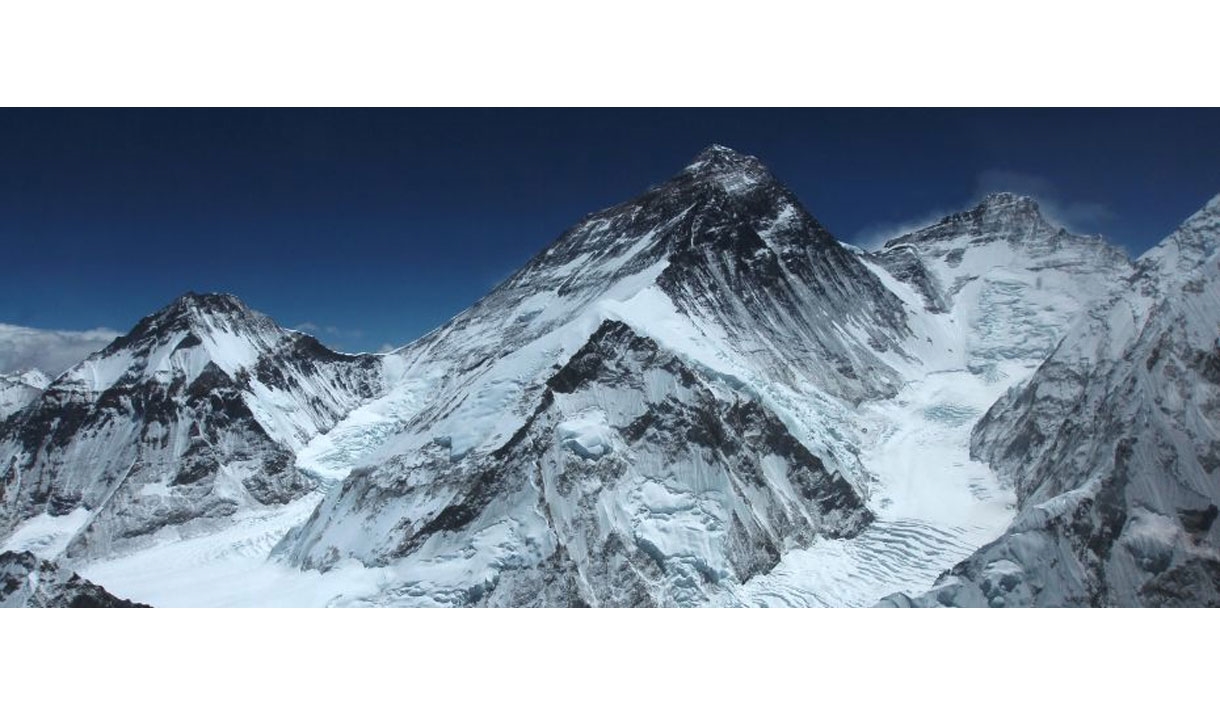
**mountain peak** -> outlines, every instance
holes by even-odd
[[[187,292],[156,312],[141,319],[131,331],[112,342],[106,350],[110,352],[149,340],[158,340],[162,336],[176,332],[189,332],[197,338],[222,326],[231,331],[238,326],[243,326],[247,329],[260,329],[268,319],[253,311],[234,295],[221,293],[203,293]]]
[[[1040,208],[1036,200],[1031,197],[1008,192],[994,192],[985,196],[975,209],[993,211],[1014,211],[1040,213]]]
[[[691,163],[692,165],[715,161],[738,162],[752,160],[757,161],[755,158],[744,154],[724,145],[714,143],[706,147],[698,153]]]
[[[700,152],[682,171],[682,175],[700,180],[707,180],[719,183],[729,190],[751,186],[770,178],[770,173],[760,160],[753,156],[741,153],[721,144],[712,144]]]
[[[188,291],[174,300],[161,312],[180,312],[185,311],[212,314],[250,314],[250,310],[241,300],[232,294],[222,293],[199,293]]]
[[[244,325],[261,324],[263,316],[249,308],[244,302],[234,295],[225,293],[205,293],[187,292],[176,299],[152,317],[157,324],[162,326],[193,327],[207,331],[219,324],[234,325]]]
[[[1061,240],[1062,236],[1072,236],[1065,229],[1049,221],[1042,212],[1038,202],[1031,197],[1010,192],[994,192],[985,196],[973,207],[949,215],[930,225],[887,241],[884,247],[891,248],[898,245],[960,240],[966,236],[976,243],[998,240],[1031,245],[1041,242]]]

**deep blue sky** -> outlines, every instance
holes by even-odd
[[[1007,189],[1036,194],[1051,212],[1078,231],[1106,234],[1136,256],[1220,190],[1220,110],[784,110],[0,110],[0,321],[43,328],[80,329],[104,326],[122,330],[187,290],[233,292],[287,326],[309,326],[327,343],[351,351],[407,342],[469,305],[586,213],[626,199],[673,174],[707,143],[722,143],[761,157],[827,227],[843,240],[866,243],[906,226],[965,206],[986,190]]]

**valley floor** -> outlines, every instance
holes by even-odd
[[[726,601],[756,606],[870,606],[892,592],[925,592],[940,574],[1004,532],[1015,514],[1015,496],[1000,484],[988,466],[969,458],[969,437],[974,423],[1006,389],[1030,374],[1033,368],[1013,363],[1003,365],[998,378],[987,379],[964,370],[933,373],[910,383],[896,398],[868,406],[865,417],[875,441],[861,449],[861,460],[876,477],[868,502],[878,519],[853,540],[822,540],[811,547],[788,552],[774,570],[743,585]]]
[[[382,591],[382,571],[355,565],[337,568],[325,574],[314,571],[301,571],[268,558],[273,548],[290,528],[306,520],[323,495],[319,493],[282,507],[250,513],[230,527],[204,536],[168,541],[120,558],[89,563],[76,569],[82,576],[126,598],[158,607],[309,607],[357,605],[362,598]]]
[[[864,466],[876,476],[868,500],[878,519],[854,540],[822,540],[811,547],[789,552],[773,571],[736,588],[716,605],[787,606],[870,606],[889,593],[927,591],[939,574],[1004,532],[1014,514],[1014,498],[985,465],[968,458],[970,427],[1006,388],[1028,375],[1031,367],[1007,363],[994,380],[963,371],[933,373],[909,384],[896,398],[867,406],[863,417],[874,440],[860,451]],[[78,566],[80,574],[120,596],[157,606],[316,606],[372,604],[395,579],[391,569],[372,569],[353,564],[324,573],[299,571],[268,558],[272,549],[288,529],[306,519],[322,496],[318,494],[284,507],[252,513],[221,532],[162,543],[127,556]]]

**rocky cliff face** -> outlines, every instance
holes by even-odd
[[[0,608],[121,608],[146,607],[128,600],[117,598],[102,588],[52,563],[38,558],[32,552],[0,552]]]

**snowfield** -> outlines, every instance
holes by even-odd
[[[289,529],[303,521],[322,497],[321,492],[282,507],[243,513],[234,523],[215,532],[198,536],[165,534],[159,543],[118,559],[93,561],[77,568],[79,574],[120,597],[158,607],[315,607],[357,605],[379,592],[389,580],[387,574],[355,564],[343,565],[326,574],[293,568],[270,558],[271,551]]]

